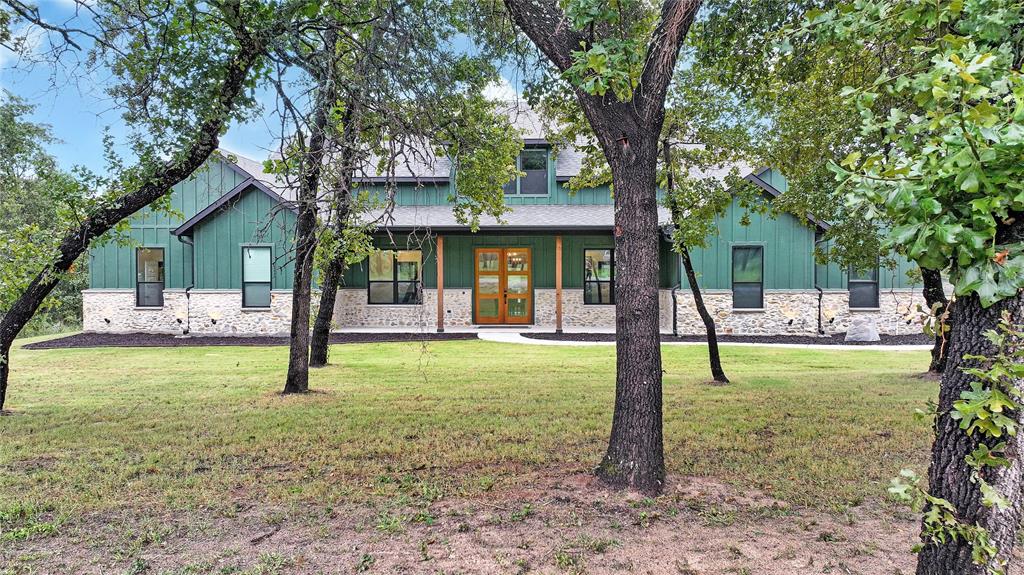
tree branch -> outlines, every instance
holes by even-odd
[[[640,78],[637,94],[641,101],[639,108],[641,115],[646,119],[651,118],[652,114],[663,113],[665,99],[668,86],[672,78],[680,49],[701,4],[701,0],[664,0],[661,16],[648,47],[644,68]]]

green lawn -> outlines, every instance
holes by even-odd
[[[410,485],[442,495],[467,495],[526,485],[539,475],[579,472],[599,461],[609,431],[614,388],[614,348],[519,346],[472,341],[419,344],[346,345],[332,349],[333,366],[313,373],[311,385],[318,393],[293,398],[278,395],[287,358],[285,348],[231,348],[15,350],[9,405],[17,414],[0,419],[0,511],[33,504],[69,514],[137,509],[226,509],[244,500],[283,504],[314,502],[327,504],[400,495]],[[703,347],[665,346],[665,457],[671,474],[713,476],[742,487],[752,486],[790,503],[821,507],[881,498],[890,477],[909,464],[922,471],[931,437],[929,425],[912,417],[913,409],[936,395],[936,383],[914,377],[928,365],[925,352],[821,351],[723,347],[724,362],[733,385],[708,386]]]

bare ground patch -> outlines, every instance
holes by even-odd
[[[314,574],[319,573],[618,573],[747,574],[779,575],[801,573],[886,574],[913,573],[914,557],[909,551],[919,530],[916,519],[876,503],[826,512],[791,507],[757,491],[739,490],[710,478],[672,477],[663,496],[652,500],[632,493],[602,489],[589,475],[575,474],[521,481],[519,487],[474,498],[393,498],[342,508],[317,507],[269,508],[250,502],[237,502],[232,513],[216,513],[200,510],[149,517],[144,510],[117,515],[89,516],[66,522],[53,535],[32,537],[0,544],[0,564],[11,573],[168,573]]]

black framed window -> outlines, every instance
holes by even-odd
[[[420,250],[381,250],[369,255],[368,302],[372,304],[402,304],[409,305],[421,303],[422,254]]]
[[[164,253],[164,248],[137,248],[136,253],[136,306],[141,307],[162,307],[165,276]]]
[[[872,269],[859,271],[852,266],[849,269],[849,279],[848,283],[849,297],[849,307],[854,308],[879,308],[879,283],[878,279],[879,275],[877,266]]]
[[[733,246],[732,251],[732,275],[733,309],[763,309],[763,248],[759,246]]]
[[[584,249],[584,304],[614,304],[614,249]]]
[[[266,308],[271,306],[272,272],[272,254],[270,246],[243,246],[242,251],[242,306],[249,308]]]
[[[526,148],[521,152],[517,162],[517,168],[525,174],[505,184],[504,191],[506,195],[548,195],[548,150],[544,148]]]

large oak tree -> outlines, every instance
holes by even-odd
[[[1019,161],[1024,144],[1024,82],[1019,71],[1024,60],[1024,7],[1013,1],[987,0],[922,3],[906,0],[878,0],[831,11],[809,13],[805,29],[811,39],[825,43],[848,43],[865,48],[886,42],[917,56],[903,75],[879,77],[875,84],[842,93],[861,114],[861,132],[874,137],[833,168],[852,203],[891,225],[887,240],[924,268],[948,273],[955,289],[951,346],[941,382],[927,490],[920,490],[925,507],[918,574],[1004,572],[1010,562],[1024,510],[1024,447],[1018,430],[1024,422],[1024,231],[1024,165]],[[886,114],[876,114],[874,102],[887,95],[896,97]]]
[[[623,0],[614,4],[597,0],[504,0],[507,9],[516,24],[570,84],[575,97],[610,167],[614,187],[616,278],[616,395],[611,434],[606,454],[598,468],[598,477],[610,485],[627,486],[648,492],[660,492],[665,477],[662,419],[662,368],[660,348],[658,281],[659,226],[656,189],[659,142],[665,115],[664,103],[682,44],[701,4],[699,0],[665,0],[655,12],[647,2]]]

